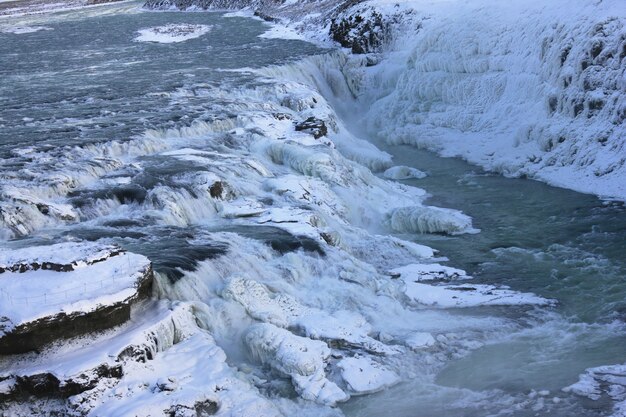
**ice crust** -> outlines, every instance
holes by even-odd
[[[349,397],[336,384],[326,379],[324,369],[331,352],[326,343],[297,336],[288,331],[267,323],[250,326],[244,337],[246,345],[255,359],[270,366],[274,369],[283,374],[291,377],[294,387],[302,398],[328,405],[333,405],[340,401],[346,401]]]
[[[601,400],[604,397],[613,401],[613,408],[611,417],[622,417],[626,416],[626,365],[608,365],[587,369],[584,374],[579,375],[579,381],[567,387],[563,388],[563,391],[570,392],[583,396],[595,401]]]
[[[426,178],[427,174],[415,168],[403,166],[395,166],[386,170],[383,174],[384,177],[388,179],[400,180],[413,179],[417,179]]]

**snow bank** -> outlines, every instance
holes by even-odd
[[[138,31],[139,35],[135,39],[135,41],[142,42],[167,43],[177,43],[186,41],[192,39],[198,38],[210,32],[211,26],[209,25],[191,24],[168,24],[168,25],[144,29]]]

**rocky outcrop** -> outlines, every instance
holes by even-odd
[[[0,258],[0,295],[3,301],[0,305],[0,354],[16,354],[40,349],[54,340],[69,338],[119,325],[130,319],[131,305],[150,296],[153,274],[150,262],[143,256],[126,253],[118,247],[84,243],[64,243],[50,246],[35,247],[5,252]]]
[[[383,18],[381,13],[374,11],[369,13],[361,14],[360,13],[343,15],[332,20],[330,28],[330,35],[332,39],[344,47],[349,49],[356,54],[361,54],[369,52],[378,51],[384,43],[385,39],[388,35],[388,25]]]
[[[328,134],[328,129],[324,121],[313,117],[308,117],[305,121],[295,124],[295,131],[302,131],[311,134],[316,140]]]

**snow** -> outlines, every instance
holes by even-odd
[[[436,341],[432,334],[424,332],[414,332],[407,337],[405,341],[406,346],[414,350],[418,350],[430,347],[435,345]]]
[[[412,281],[405,281],[406,286],[405,293],[410,299],[419,304],[429,306],[444,308],[471,307],[493,305],[509,306],[522,305],[541,305],[545,306],[554,304],[554,300],[549,300],[530,293],[524,293],[513,291],[505,287],[499,288],[492,285],[443,285],[439,286],[424,284]]]
[[[124,253],[108,257],[111,247],[100,248],[95,245],[86,244],[84,248],[75,243],[38,247],[33,247],[4,253],[2,263],[18,261],[61,262],[73,265],[73,271],[63,272],[41,269],[22,272],[5,272],[0,275],[0,297],[3,301],[0,307],[0,315],[10,321],[9,328],[61,313],[67,314],[92,312],[100,307],[128,301],[137,295],[137,286],[150,268],[150,262],[146,257],[131,253]]]
[[[68,242],[46,246],[33,246],[10,250],[6,250],[0,253],[0,267],[5,269],[17,264],[29,264],[47,262],[62,265],[66,265],[74,267],[83,267],[107,259],[115,252],[119,252],[122,250],[115,246],[89,242]]]
[[[421,281],[444,280],[453,280],[468,279],[472,278],[466,275],[465,271],[435,263],[431,264],[412,264],[392,269],[388,272],[393,276],[398,276],[405,280],[416,282]]]
[[[283,26],[273,25],[266,31],[258,37],[269,39],[275,39],[298,40],[305,40],[305,36],[299,33],[295,30],[291,28]]]
[[[622,417],[626,416],[626,365],[608,365],[587,369],[584,374],[579,375],[579,381],[567,387],[563,388],[563,392],[572,392],[578,395],[583,396],[595,401],[601,400],[603,397],[607,397],[613,401],[613,412],[610,417]]]
[[[291,378],[295,388],[302,398],[329,405],[333,405],[349,398],[336,384],[327,379],[324,371],[325,363],[330,355],[330,350],[326,343],[297,336],[288,331],[277,327],[271,324],[264,323],[251,326],[244,336],[246,345],[254,359],[270,366],[274,369]]]
[[[341,376],[352,394],[356,394],[360,395],[374,393],[385,389],[400,382],[399,376],[394,372],[366,357],[353,357],[343,359],[337,363],[338,368],[341,369]]]
[[[134,40],[141,42],[166,43],[174,43],[183,42],[192,39],[198,38],[210,32],[211,26],[207,25],[193,24],[168,24],[168,25],[143,29],[138,31],[139,35]]]
[[[383,174],[384,177],[388,179],[400,180],[413,179],[417,179],[426,178],[427,174],[417,169],[411,167],[401,166],[395,166],[386,170]]]

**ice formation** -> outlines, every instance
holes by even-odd
[[[319,416],[351,395],[375,392],[415,376],[415,370],[430,372],[450,357],[460,357],[481,344],[476,340],[509,333],[516,326],[505,318],[455,314],[455,308],[490,306],[552,306],[553,300],[495,285],[446,282],[470,278],[464,271],[439,264],[433,249],[409,241],[415,233],[476,233],[470,217],[458,211],[424,205],[425,191],[389,179],[421,178],[423,173],[407,167],[392,167],[391,156],[348,130],[336,112],[345,102],[360,108],[369,128],[391,143],[410,143],[453,154],[512,175],[530,175],[554,183],[564,172],[571,175],[561,185],[609,195],[622,195],[622,129],[623,97],[616,37],[622,21],[608,18],[617,2],[605,1],[591,14],[581,1],[562,25],[551,25],[560,1],[543,7],[547,14],[539,18],[533,5],[514,5],[516,13],[506,14],[501,3],[479,8],[472,2],[455,9],[447,2],[419,2],[368,1],[356,6],[371,18],[381,12],[395,18],[385,56],[357,57],[336,53],[244,72],[257,78],[250,85],[228,88],[202,83],[183,86],[166,94],[173,103],[197,97],[213,104],[221,116],[192,121],[188,125],[149,130],[129,140],[49,149],[17,148],[7,161],[21,168],[0,177],[0,237],[8,239],[68,228],[79,233],[81,225],[105,231],[123,224],[123,242],[154,251],[154,259],[172,262],[156,278],[157,296],[187,303],[160,301],[133,309],[133,322],[96,336],[92,344],[80,339],[54,345],[31,363],[29,355],[0,369],[0,397],[12,395],[17,379],[47,371],[62,384],[81,379],[84,390],[52,404],[37,399],[39,410],[98,415],[192,415],[203,412],[226,416],[275,416],[307,408]],[[54,252],[59,263],[71,264],[77,259],[91,259],[99,280],[108,280],[102,291],[86,287],[62,309],[87,308],[100,302],[98,297],[126,296],[131,281],[114,279],[125,268],[147,265],[144,256],[125,254],[98,262],[100,249],[81,243]],[[177,42],[204,35],[210,27],[170,25],[143,31],[142,41]],[[349,16],[350,6],[338,11],[336,2],[285,2],[284,13],[309,22],[321,37],[313,12],[321,6]],[[19,262],[29,266],[40,257],[35,249],[4,252],[0,267]],[[25,269],[28,275],[52,291],[49,271]],[[276,375],[288,379],[301,400],[291,401]],[[102,365],[123,370],[123,375],[103,377],[92,371]],[[159,250],[160,240],[178,238],[176,254]],[[78,261],[69,276],[87,286],[88,278],[79,274],[84,265]],[[420,26],[405,42],[394,42],[400,30]],[[14,399],[7,410],[25,413],[26,405]],[[20,313],[39,318],[40,311],[11,311],[16,322]],[[589,379],[607,381],[602,371],[591,371]],[[21,282],[12,280],[6,286],[16,295]],[[581,141],[571,140],[574,131],[582,131]],[[383,48],[373,37],[367,46]]]
[[[614,401],[612,417],[622,417],[626,415],[626,365],[607,365],[589,369],[579,377],[579,381],[562,389],[566,392],[572,392],[578,395],[583,396],[595,401],[601,400],[604,397]]]
[[[349,398],[336,384],[326,379],[324,369],[331,352],[326,343],[294,335],[290,332],[266,323],[251,326],[245,335],[245,342],[253,357],[263,363],[267,364],[282,374],[290,376],[295,388],[303,398],[329,405],[333,405],[339,401],[344,401]]]
[[[210,31],[211,27],[207,25],[181,24],[168,24],[168,25],[139,30],[139,34],[134,40],[141,42],[168,43],[174,43],[183,42],[192,39],[198,38],[204,35]]]
[[[388,179],[402,180],[409,179],[419,179],[423,178],[427,176],[427,174],[415,168],[403,166],[395,166],[386,170],[383,174],[384,177]]]
[[[399,376],[395,373],[378,364],[369,358],[355,357],[342,359],[337,365],[341,371],[342,378],[350,390],[354,394],[367,394],[376,392],[382,390],[399,382],[400,380]]]

